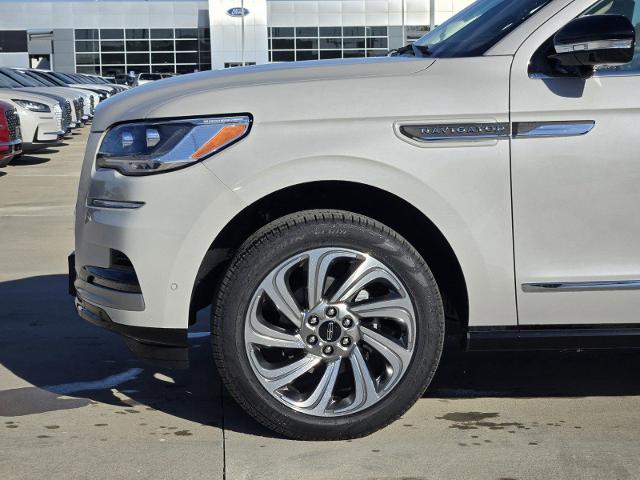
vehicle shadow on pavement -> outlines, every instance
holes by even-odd
[[[146,409],[155,409],[205,425],[220,426],[222,422],[221,389],[219,378],[212,362],[208,336],[190,340],[192,369],[179,371],[157,368],[143,363],[130,353],[123,340],[115,334],[85,322],[77,316],[72,298],[67,294],[67,275],[45,275],[0,283],[0,364],[17,376],[34,386],[7,390],[0,385],[0,417],[18,416],[55,410],[81,407],[92,402],[99,402],[121,407],[120,413],[138,413]]]
[[[0,283],[0,364],[32,386],[9,389],[0,386],[0,416],[10,417],[82,407],[93,402],[107,403],[120,408],[116,413],[131,414],[147,409],[154,409],[191,421],[259,436],[275,436],[243,413],[223,391],[209,348],[208,317],[204,311],[191,331],[195,333],[190,340],[190,370],[174,371],[149,366],[136,359],[117,335],[94,326],[78,318],[71,298],[67,293],[67,276],[60,274],[33,277]],[[433,383],[425,398],[521,397],[632,395],[640,394],[637,372],[640,368],[640,355],[633,351],[481,353],[465,353],[455,346],[447,349]]]
[[[8,167],[30,166],[43,164],[51,161],[51,158],[36,156],[37,155],[26,154],[14,159],[9,163]],[[47,154],[50,152],[38,152],[38,154],[47,153]]]
[[[436,375],[425,397],[442,398],[515,397],[519,398],[550,397],[624,396],[640,394],[640,384],[637,373],[640,366],[640,350],[627,349],[623,350],[546,351],[528,352],[524,351],[504,352],[464,352],[459,342],[448,342]]]

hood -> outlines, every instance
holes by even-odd
[[[78,96],[69,94],[68,92],[63,93],[49,88],[50,87],[22,87],[17,90],[24,91],[37,94],[43,95],[56,100],[59,102],[65,102],[68,100],[78,98]]]
[[[341,60],[327,60],[269,64],[202,72],[164,79],[133,88],[101,102],[97,109],[92,131],[103,131],[114,123],[124,121],[166,116],[167,110],[174,110],[183,100],[198,97],[202,104],[196,110],[207,109],[203,111],[194,111],[185,105],[182,116],[205,114],[223,114],[249,111],[253,95],[242,95],[242,92],[263,92],[263,87],[273,85],[307,84],[313,95],[320,94],[317,83],[353,79],[403,76],[412,74],[426,69],[434,63],[433,59],[406,57],[378,57]],[[218,99],[223,95],[228,99],[233,100],[234,107],[219,106],[211,103],[211,93],[217,93]],[[173,104],[173,109],[162,108]],[[226,110],[233,107],[233,111]]]
[[[0,89],[0,100],[11,100],[15,99],[32,101],[41,103],[45,104],[49,106],[58,105],[58,102],[54,100],[48,96],[43,94],[38,94],[17,89]]]

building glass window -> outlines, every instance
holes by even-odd
[[[125,57],[124,53],[115,54],[113,53],[102,53],[101,58],[102,64],[112,65],[117,64],[125,64]]]
[[[149,40],[127,40],[126,43],[126,48],[127,52],[149,52]]]
[[[295,51],[291,50],[289,51],[273,51],[272,54],[272,61],[275,62],[284,62],[295,61]]]
[[[125,31],[127,40],[128,39],[148,39],[149,37],[149,30],[147,29],[126,29]]]
[[[273,38],[292,37],[294,37],[294,28],[290,27],[272,27],[271,30],[271,34]]]
[[[298,38],[297,40],[296,38],[296,49],[300,50],[304,49],[308,49],[317,50],[318,48],[318,39],[313,38],[315,39],[306,38],[302,39]]]
[[[365,35],[365,27],[345,27],[347,26],[343,27],[343,36],[348,37],[364,37]]]
[[[174,36],[173,29],[151,29],[151,38],[154,39],[170,39],[174,38]]]
[[[318,37],[318,27],[299,27],[295,29],[296,34],[295,32],[296,37]]]
[[[100,75],[100,68],[99,64],[94,66],[77,66],[76,68],[76,73],[95,74]]]
[[[298,50],[296,53],[296,60],[298,61],[313,60],[317,60],[318,58],[318,52],[317,50],[313,51],[308,51]]]
[[[176,55],[176,63],[180,64],[181,63],[197,63],[198,61],[198,56],[197,52],[177,52]]]
[[[149,53],[135,53],[127,52],[127,64],[148,64],[149,62]]]
[[[198,65],[196,64],[192,64],[190,65],[176,65],[176,73],[181,74],[186,74],[193,73],[198,70]]]
[[[342,27],[320,27],[320,37],[342,37]]]
[[[75,36],[76,40],[98,40],[99,38],[99,34],[97,29],[76,29],[75,32]]]
[[[99,42],[97,41],[76,41],[76,52],[99,52]]]
[[[175,62],[175,57],[173,52],[169,53],[152,53],[151,56],[151,62],[154,64],[170,64],[168,63],[174,64]]]
[[[178,39],[197,39],[198,37],[198,29],[196,28],[182,28],[178,29],[175,29],[175,38]]]
[[[101,29],[100,32],[100,40],[120,39],[124,39],[124,30],[122,29]]]
[[[294,49],[295,47],[295,43],[294,39],[285,39],[275,38],[271,40],[272,49],[275,50],[283,50]]]
[[[369,26],[365,27],[355,26],[324,26],[322,27],[269,27],[269,60],[275,62],[362,57],[373,57],[386,55],[388,51],[388,26]]]
[[[176,51],[197,51],[198,49],[198,41],[196,40],[176,40],[175,43],[175,47]]]
[[[151,43],[151,50],[154,51],[174,51],[174,41],[172,40],[152,40]]]
[[[97,53],[92,53],[90,54],[76,54],[76,64],[81,65],[100,65],[100,55]]]
[[[124,50],[124,41],[101,41],[101,51],[104,52],[123,52]]]
[[[98,74],[108,76],[133,71],[137,73],[153,72],[162,73],[191,73],[195,71],[211,69],[211,47],[209,34],[210,28],[188,28],[166,29],[131,28],[127,29],[75,29],[74,34],[76,72]]]

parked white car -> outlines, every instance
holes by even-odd
[[[76,207],[76,251],[71,263],[78,312],[83,318],[123,334],[142,358],[187,363],[187,331],[198,310],[210,306],[214,358],[224,383],[239,405],[264,425],[289,437],[307,439],[341,439],[365,435],[399,418],[423,393],[435,373],[443,348],[445,331],[459,335],[471,349],[639,347],[640,239],[640,141],[634,126],[640,119],[640,59],[635,50],[636,32],[631,20],[640,18],[640,3],[623,0],[480,0],[391,57],[267,65],[208,72],[169,79],[118,95],[98,109],[87,146]]]
[[[71,129],[80,127],[84,124],[82,118],[83,112],[82,98],[79,94],[68,91],[60,91],[56,92],[44,87],[27,87],[7,76],[0,67],[0,88],[11,88],[20,91],[24,91],[38,94],[46,96],[54,100],[58,101],[63,109],[63,113],[69,117],[69,123]]]
[[[92,91],[97,92],[101,100],[103,100],[118,93],[119,89],[102,84],[79,83],[79,81],[63,73],[48,70],[30,69],[30,72],[53,81],[61,86],[75,88],[86,89]]]
[[[109,97],[109,93],[103,90],[91,88],[90,86],[75,87],[70,86],[44,71],[29,69],[14,69],[21,73],[37,81],[44,83],[48,86],[55,86],[65,88],[73,88],[74,90],[78,90],[89,93],[93,99],[93,106],[90,106],[91,116],[99,102]]]
[[[0,100],[7,102],[15,107],[20,120],[24,152],[32,152],[58,144],[62,141],[66,132],[66,127],[63,123],[63,112],[59,103],[47,96],[10,89],[0,89]]]
[[[44,87],[50,89],[45,91],[49,91],[55,94],[61,94],[70,96],[75,99],[78,99],[80,110],[78,113],[80,122],[84,123],[92,118],[95,107],[99,101],[99,96],[92,92],[85,90],[66,87],[59,87],[51,83],[47,83],[44,79],[31,77],[19,69],[4,68],[0,68],[0,72],[10,77],[15,81],[28,88],[36,88],[40,89]]]

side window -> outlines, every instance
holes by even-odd
[[[602,0],[585,12],[584,16],[591,15],[597,15],[612,14],[623,15],[630,19],[636,29],[636,38],[635,55],[633,61],[629,64],[623,66],[607,67],[598,67],[596,71],[600,73],[615,72],[631,72],[640,73],[640,0]]]

